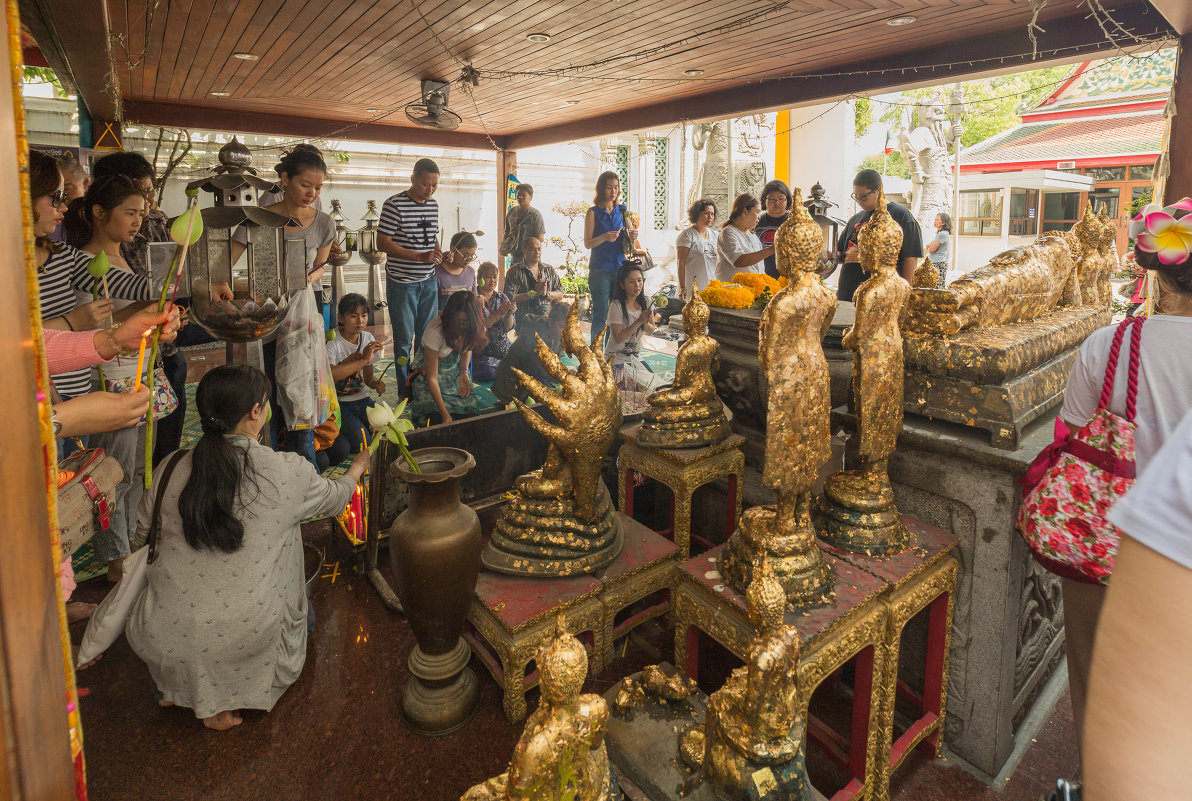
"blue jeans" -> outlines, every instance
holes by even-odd
[[[433,274],[424,281],[412,283],[399,283],[387,278],[386,285],[386,294],[393,332],[393,349],[396,377],[401,395],[409,395],[406,386],[408,365],[412,349],[420,345],[423,332],[438,311],[438,284]],[[405,364],[398,364],[401,357],[405,357]]]
[[[366,434],[370,429],[367,417],[366,410],[375,405],[371,397],[358,400],[340,401],[341,421],[341,436],[345,438],[348,444],[352,455],[359,453],[365,444]]]
[[[612,290],[615,283],[616,273],[602,270],[590,270],[588,275],[589,289],[592,298],[591,315],[591,334],[593,342],[607,321],[607,314],[611,299]]]

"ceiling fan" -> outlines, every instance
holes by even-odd
[[[451,130],[457,128],[462,122],[461,116],[448,108],[449,87],[448,83],[425,79],[421,81],[422,101],[405,106],[405,113],[408,120],[417,125],[440,130]]]

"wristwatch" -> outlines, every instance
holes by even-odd
[[[51,421],[53,429],[53,434],[55,439],[59,438],[63,429],[63,425],[57,417],[56,413],[51,407]]]

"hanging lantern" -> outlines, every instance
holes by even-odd
[[[235,137],[219,150],[219,165],[210,177],[189,183],[188,189],[196,188],[214,193],[214,206],[202,210],[204,233],[188,254],[188,275],[191,297],[190,317],[215,336],[229,342],[255,342],[274,332],[287,311],[289,293],[306,286],[305,248],[302,242],[286,243],[283,228],[292,221],[285,216],[257,206],[257,197],[261,191],[277,191],[277,183],[259,177],[251,165],[251,152]],[[233,260],[233,234],[239,228],[247,245],[243,257]]]
[[[368,200],[366,214],[361,218],[365,225],[356,232],[356,242],[360,256],[369,265],[368,278],[368,299],[371,310],[371,325],[386,325],[389,321],[387,309],[385,280],[380,271],[380,266],[386,262],[387,255],[377,247],[377,237],[380,215],[377,210],[377,200]]]
[[[830,275],[838,266],[836,255],[836,245],[841,229],[848,223],[831,215],[828,210],[838,207],[838,204],[827,199],[824,188],[818,182],[810,188],[811,199],[803,203],[814,220],[821,228],[823,233],[823,248],[817,262],[817,271],[822,276]]]

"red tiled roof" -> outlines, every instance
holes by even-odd
[[[1054,122],[1025,123],[963,151],[961,157],[961,164],[1002,163],[1020,161],[1027,162],[1053,160],[1058,161],[1128,154],[1158,154],[1161,143],[1164,121],[1162,113],[1091,119],[1082,119]]]

